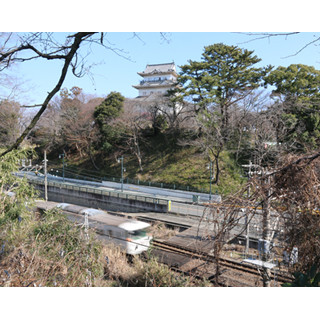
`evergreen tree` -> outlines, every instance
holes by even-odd
[[[94,111],[94,117],[97,124],[99,128],[101,135],[101,145],[103,150],[107,151],[111,150],[112,146],[120,139],[120,135],[119,128],[111,123],[112,121],[120,115],[123,110],[123,105],[125,98],[118,92],[112,91],[106,98]]]
[[[261,68],[253,66],[262,60],[253,54],[253,51],[242,49],[236,46],[230,46],[220,43],[204,47],[201,62],[189,60],[189,63],[180,67],[182,71],[178,79],[183,88],[179,91],[184,98],[191,98],[195,105],[195,109],[199,128],[198,135],[198,142],[204,147],[205,151],[210,159],[214,158],[216,167],[215,174],[215,181],[218,182],[219,178],[219,158],[226,145],[232,136],[232,132],[234,127],[230,120],[230,111],[231,107],[236,107],[240,102],[251,94],[254,90],[263,85],[263,78],[271,69],[271,67]]]
[[[205,47],[202,56],[202,61],[200,62],[189,60],[189,63],[180,67],[182,71],[179,78],[180,83],[184,86],[182,92],[184,96],[190,96],[198,107],[197,111],[205,110],[211,107],[215,107],[215,111],[220,114],[223,126],[227,126],[229,118],[228,112],[231,105],[243,98],[250,91],[259,87],[262,83],[263,78],[272,67],[262,68],[252,67],[257,63],[261,61],[257,56],[253,56],[253,51],[239,48],[236,46],[230,46],[220,43]]]
[[[317,148],[320,144],[320,71],[311,66],[299,64],[286,67],[279,67],[270,73],[266,79],[266,83],[275,86],[273,96],[277,98],[276,106],[280,111],[280,121],[276,124],[277,130],[281,132],[278,136],[278,142],[286,144],[290,150],[301,151]]]

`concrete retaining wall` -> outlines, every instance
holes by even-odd
[[[70,188],[70,186],[65,187],[61,184],[59,185],[55,183],[55,185],[48,185],[48,200],[50,201],[71,203],[94,208],[98,208],[106,210],[128,212],[137,212],[148,211],[165,213],[168,212],[169,201],[161,200],[154,198],[135,196],[123,193],[107,192],[103,192],[100,190],[92,188],[78,187]],[[32,182],[35,188],[40,191],[42,197],[44,197],[44,185],[34,182]]]

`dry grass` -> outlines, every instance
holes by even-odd
[[[24,247],[20,247],[15,249],[1,261],[0,266],[1,271],[0,286],[9,287],[24,287],[35,286],[42,287],[48,285],[51,279],[53,285],[57,282],[53,279],[56,279],[63,284],[69,269],[60,261],[54,262],[41,257],[36,250],[33,254]]]
[[[167,239],[176,235],[179,231],[176,229],[170,229],[165,226],[164,223],[160,222],[154,222],[150,228],[150,233],[151,233],[153,238],[156,239]]]
[[[0,248],[2,247],[0,254],[0,287],[82,287],[86,286],[103,287],[131,287],[150,286],[154,287],[175,286],[204,286],[202,282],[196,282],[191,279],[172,272],[168,267],[158,263],[156,259],[151,257],[147,262],[135,257],[132,263],[128,263],[125,253],[112,244],[104,244],[97,240],[94,233],[90,231],[89,240],[85,237],[83,228],[74,225],[58,212],[52,212],[43,216],[34,215],[25,221],[0,227]],[[156,224],[153,228],[157,237],[164,237],[176,231],[166,229],[162,224]]]

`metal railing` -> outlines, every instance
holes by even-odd
[[[59,177],[63,177],[68,178],[81,180],[95,182],[99,182],[101,183],[103,179],[101,177],[93,175],[85,175],[74,172],[73,170],[67,169],[64,170],[64,175],[63,173],[63,169],[57,168],[53,168],[49,170],[50,175],[51,174]]]
[[[161,182],[157,182],[147,181],[136,179],[132,179],[128,177],[123,179],[123,184],[129,184],[152,187],[183,191],[201,193],[209,193],[209,187],[198,188],[185,185],[165,183]],[[105,176],[102,177],[100,176],[89,174],[80,174],[76,172],[69,168],[65,170],[65,178],[70,178],[95,182],[101,182],[105,181],[121,183],[121,177]],[[63,176],[63,172],[61,168],[56,169],[54,168],[48,172],[52,174],[61,177]],[[217,194],[217,190],[213,190],[212,194]]]

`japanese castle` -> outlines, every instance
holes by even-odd
[[[176,68],[174,63],[166,63],[162,64],[148,64],[143,72],[137,72],[143,78],[138,85],[134,85],[133,87],[139,90],[139,97],[147,97],[155,94],[158,95],[162,95],[166,93],[170,89],[174,88],[177,83],[177,78],[178,76],[176,72]]]

